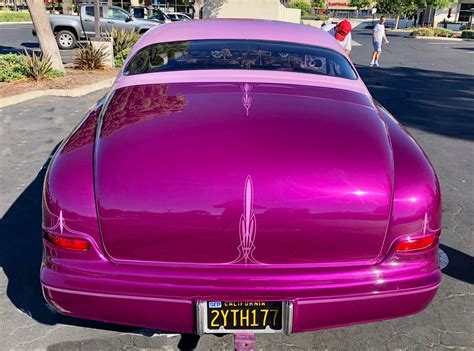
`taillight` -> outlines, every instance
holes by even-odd
[[[62,237],[56,235],[51,233],[46,233],[48,239],[54,244],[62,248],[68,249],[75,250],[85,251],[89,249],[89,243],[87,240],[81,239],[77,239]]]
[[[425,236],[417,237],[413,238],[409,238],[405,240],[399,241],[396,245],[396,250],[400,252],[410,252],[417,251],[429,248],[435,243],[437,239],[437,235],[427,235]]]

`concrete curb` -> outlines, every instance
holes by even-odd
[[[48,96],[71,97],[79,97],[102,89],[109,88],[114,82],[116,78],[109,78],[104,80],[94,83],[86,85],[71,89],[53,89],[39,90],[33,91],[11,96],[0,98],[0,108],[16,104],[41,97]]]
[[[425,36],[414,36],[410,38],[425,40],[432,40],[449,41],[457,41],[459,42],[464,40],[460,38],[449,38],[443,37]]]
[[[20,24],[32,24],[32,22],[30,21],[27,21],[23,22],[0,22],[0,26],[2,25],[15,24],[13,25]]]

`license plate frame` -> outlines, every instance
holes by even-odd
[[[197,334],[201,335],[206,334],[226,334],[249,333],[283,333],[287,335],[291,333],[293,318],[293,303],[290,301],[273,301],[270,303],[281,303],[281,329],[272,329],[268,327],[265,329],[256,329],[252,328],[248,329],[241,329],[223,328],[217,329],[208,327],[208,314],[209,310],[208,303],[216,302],[225,303],[223,302],[242,303],[251,302],[249,301],[212,301],[198,301],[196,304],[196,324]],[[254,302],[271,302],[269,301],[251,301]]]

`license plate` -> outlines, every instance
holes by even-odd
[[[259,332],[283,332],[283,317],[284,311],[282,302],[235,302],[213,301],[209,301],[201,304],[203,308],[202,315],[203,331],[207,333],[234,333],[246,331]]]

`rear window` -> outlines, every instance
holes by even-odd
[[[124,71],[124,75],[131,75],[160,72],[195,70],[230,69],[259,70],[297,72],[338,77],[350,79],[357,79],[357,75],[345,56],[332,50],[314,46],[283,42],[244,40],[194,40],[153,44],[138,51],[127,65]]]

